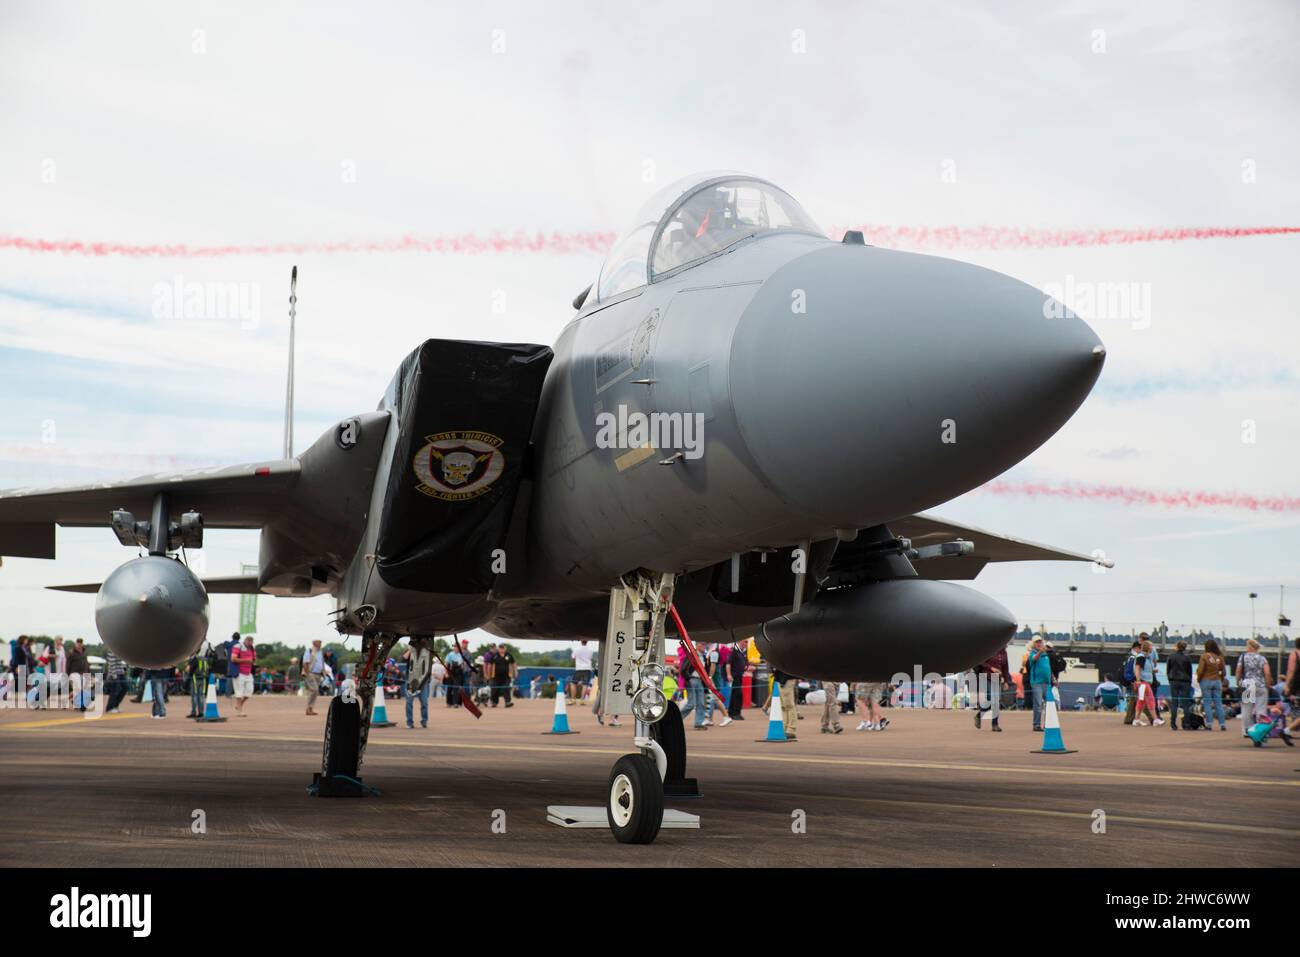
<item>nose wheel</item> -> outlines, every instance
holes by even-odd
[[[632,753],[623,756],[615,764],[609,776],[607,816],[609,826],[618,842],[628,844],[648,844],[653,842],[659,832],[664,812],[664,787],[654,760],[642,753]]]
[[[371,706],[383,661],[397,636],[367,633],[363,635],[362,654],[366,663],[354,695],[335,694],[327,714],[321,771],[315,774],[309,792],[321,796],[357,796],[380,793],[375,789],[367,787],[360,780],[359,771],[367,740],[371,717]]]

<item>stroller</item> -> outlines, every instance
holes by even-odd
[[[1280,701],[1270,706],[1265,713],[1269,720],[1257,722],[1247,729],[1246,733],[1256,747],[1262,747],[1266,739],[1273,737],[1280,737],[1287,746],[1294,746],[1291,736],[1285,733],[1288,717],[1286,708]]]

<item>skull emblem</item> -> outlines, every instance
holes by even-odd
[[[477,463],[477,459],[473,454],[466,452],[451,452],[444,455],[442,459],[442,469],[444,481],[451,486],[463,485],[468,481]]]
[[[440,461],[443,481],[446,485],[454,487],[469,483],[475,471],[481,463],[491,457],[492,451],[478,455],[463,449],[441,452],[435,448],[431,450],[433,456]]]

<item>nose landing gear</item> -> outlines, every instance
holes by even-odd
[[[677,706],[662,699],[664,623],[673,599],[675,576],[667,572],[653,576],[639,572],[632,581],[624,580],[611,591],[606,640],[602,648],[601,713],[614,715],[631,711],[635,719],[634,741],[639,751],[622,756],[615,764],[609,776],[606,809],[607,823],[619,843],[648,844],[655,840],[663,822],[665,781],[684,774],[685,756],[683,739],[680,749],[669,750],[662,742],[664,735],[655,733],[663,717]]]

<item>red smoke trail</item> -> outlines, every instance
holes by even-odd
[[[202,468],[214,468],[236,463],[218,459],[190,456],[135,454],[99,449],[73,448],[52,444],[42,446],[20,445],[0,445],[0,463],[31,464],[64,468],[97,469],[125,472],[135,475],[154,473],[163,473]]]
[[[186,243],[141,244],[106,241],[60,240],[0,234],[0,249],[103,257],[182,258],[352,253],[421,253],[477,255],[506,253],[603,254],[617,238],[611,231],[493,234],[405,235],[391,239],[203,245]],[[979,249],[990,250],[1102,246],[1209,239],[1225,239],[1300,233],[1300,227],[1223,227],[1073,230],[1032,229],[1004,226],[931,226],[859,226],[869,244],[916,249]],[[844,228],[836,228],[830,235],[841,236]]]
[[[983,491],[998,495],[1034,498],[1058,498],[1108,502],[1126,505],[1145,505],[1188,510],[1224,508],[1277,513],[1300,512],[1300,497],[1282,496],[1259,496],[1233,492],[1189,491],[1162,492],[1123,486],[1092,485],[1049,485],[1041,483],[993,481],[982,487]]]
[[[942,226],[932,227],[868,225],[850,228],[862,230],[867,244],[914,249],[975,249],[990,250],[1109,246],[1156,242],[1215,239],[1227,239],[1300,233],[1300,227],[1288,226],[1256,227],[1214,227],[1076,230],[1068,229],[1041,229],[1000,226]],[[835,229],[831,235],[842,235],[844,229]]]
[[[352,253],[397,253],[404,252],[477,255],[499,253],[604,253],[617,237],[613,232],[516,233],[509,236],[494,234],[483,236],[472,233],[424,236],[406,235],[391,239],[360,241],[292,242],[212,245],[198,245],[186,243],[143,244],[73,240],[55,240],[0,234],[0,248],[43,253],[58,253],[99,257],[181,258]]]

